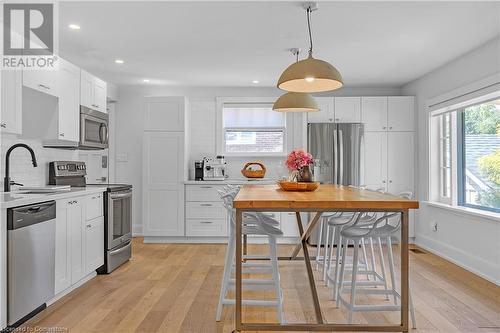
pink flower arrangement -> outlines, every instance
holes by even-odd
[[[288,156],[286,162],[286,166],[287,166],[289,170],[294,171],[302,169],[304,167],[309,165],[313,163],[313,158],[311,154],[302,149],[296,149],[291,152]]]

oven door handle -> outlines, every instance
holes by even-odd
[[[132,196],[132,192],[128,192],[130,193],[116,194],[110,194],[110,199],[117,199],[128,198]]]
[[[126,250],[130,247],[131,243],[130,239],[124,246],[116,250],[112,251],[109,252],[110,255],[115,255],[122,252]]]

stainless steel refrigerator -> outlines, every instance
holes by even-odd
[[[359,186],[361,184],[362,154],[362,148],[364,133],[364,125],[360,123],[310,123],[308,126],[308,152],[310,152],[315,160],[314,173],[315,180],[325,183]],[[317,244],[317,232],[313,232],[309,240],[309,244]]]

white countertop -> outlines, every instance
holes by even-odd
[[[203,181],[189,180],[184,182],[184,184],[189,185],[220,185],[231,184],[235,185],[252,184],[275,184],[277,180],[268,178],[258,179],[235,178],[234,179],[228,178],[228,179],[221,181],[214,180],[210,181],[202,180]]]
[[[69,190],[51,193],[27,194],[23,193],[23,191],[0,192],[0,209],[4,209],[14,207],[32,204],[45,201],[63,199],[77,196],[81,196],[103,192],[104,192],[108,189],[105,187],[92,187],[84,188],[74,187]]]

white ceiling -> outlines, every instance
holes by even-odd
[[[308,46],[305,15],[299,3],[280,2],[66,2],[60,3],[60,52],[61,56],[112,82],[122,85],[142,84],[142,78],[152,79],[150,83],[178,86],[252,86],[252,80],[260,80],[259,86],[274,86],[282,70],[294,60],[286,50],[293,47],[302,47],[304,56]],[[312,14],[315,57],[331,62],[343,75],[346,86],[400,86],[475,48],[500,34],[500,2],[475,2],[320,2],[318,11]],[[67,29],[70,22],[81,25],[80,32]],[[119,66],[113,62],[117,58],[125,59],[125,64]]]

